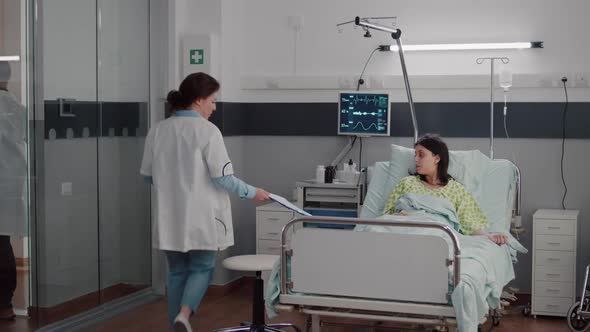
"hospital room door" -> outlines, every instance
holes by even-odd
[[[150,189],[138,174],[149,121],[150,80],[149,71],[149,0],[54,0],[31,2],[35,12],[33,49],[35,77],[36,152],[35,221],[31,231],[35,260],[31,314],[41,326],[65,319],[99,306],[148,290],[151,286]]]

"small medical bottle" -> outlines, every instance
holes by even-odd
[[[325,167],[322,165],[318,165],[316,169],[316,183],[324,183],[325,173]]]

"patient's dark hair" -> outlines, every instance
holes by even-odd
[[[439,135],[435,134],[426,134],[421,137],[417,141],[414,146],[420,145],[422,146],[434,154],[439,156],[440,160],[438,164],[438,174],[439,182],[443,185],[447,184],[451,178],[449,174],[448,174],[449,156],[448,148],[445,142],[441,139]],[[426,181],[426,176],[420,175],[421,181]]]
[[[179,90],[171,90],[167,96],[167,101],[169,104],[172,111],[188,109],[196,100],[206,98],[219,90],[220,86],[219,82],[214,78],[206,73],[199,72],[188,75],[180,85]]]

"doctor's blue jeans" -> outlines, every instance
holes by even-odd
[[[180,311],[181,306],[185,305],[195,312],[201,301],[207,289],[213,273],[215,265],[217,251],[201,250],[193,250],[188,252],[168,251],[163,251],[166,255],[168,263],[168,312],[169,322],[172,327],[175,318]]]

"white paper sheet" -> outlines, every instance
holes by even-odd
[[[268,196],[273,200],[285,207],[298,213],[305,216],[312,216],[311,214],[296,206],[284,198],[278,195],[272,194]]]

